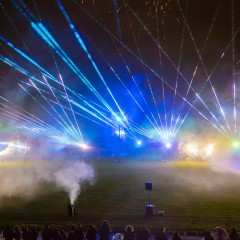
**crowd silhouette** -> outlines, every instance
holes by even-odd
[[[22,227],[18,226],[14,227],[8,226],[3,229],[2,233],[2,237],[6,240],[185,240],[177,231],[169,235],[167,233],[165,228],[161,228],[156,232],[152,233],[145,225],[143,228],[135,230],[133,226],[128,225],[124,228],[122,232],[118,233],[113,233],[110,224],[107,220],[104,220],[98,230],[95,225],[91,224],[87,229],[83,229],[82,225],[72,225],[69,229],[64,228],[60,228],[55,226],[44,225],[42,228],[37,230],[36,226],[29,227],[25,226]],[[202,240],[240,240],[240,235],[234,226],[229,233],[224,229],[220,227],[217,227],[211,231],[206,231],[204,237],[203,235]]]

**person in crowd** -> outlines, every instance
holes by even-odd
[[[155,239],[158,240],[167,240],[167,236],[165,232],[165,228],[164,227],[160,228],[160,229],[156,234],[156,235]]]
[[[214,240],[224,240],[228,239],[228,235],[225,229],[224,229],[220,227],[216,227],[214,230]]]
[[[45,225],[42,230],[41,234],[42,238],[42,240],[51,240],[52,236],[52,232],[51,229],[50,229],[48,224],[45,224]]]
[[[84,240],[85,234],[84,233],[84,229],[83,231],[82,225],[79,224],[76,229],[75,228],[74,235],[73,236],[74,240]]]
[[[74,233],[76,229],[76,225],[72,225],[72,226],[69,232],[68,231],[68,235],[67,239],[70,240],[74,240]]]
[[[214,238],[212,236],[210,231],[206,231],[205,235],[203,239],[204,240],[214,240]]]
[[[59,227],[54,227],[53,231],[52,232],[52,239],[55,240],[62,240],[62,237],[58,228]]]
[[[124,240],[133,240],[135,237],[135,235],[133,226],[129,225],[128,224],[125,228],[124,236]]]
[[[68,237],[64,229],[60,229],[60,233],[63,240],[68,240]]]
[[[117,234],[113,235],[112,240],[123,240],[124,239],[124,235],[120,233],[115,233]]]
[[[21,229],[19,226],[17,226],[14,228],[13,237],[14,239],[17,240],[21,240],[21,234],[22,236]]]
[[[240,238],[239,234],[236,229],[237,228],[233,227],[229,235],[230,240],[239,240]]]
[[[87,240],[96,240],[96,236],[98,232],[95,226],[96,225],[91,224],[88,229],[86,233],[86,236],[85,236]]]
[[[33,226],[31,229],[29,236],[30,236],[30,240],[37,240],[37,239],[39,235],[36,229],[36,226]]]
[[[182,239],[178,231],[176,231],[175,233],[174,231],[173,238],[172,236],[171,240],[182,240]]]
[[[3,238],[6,240],[13,240],[13,230],[11,226],[7,226],[4,230],[3,233]]]
[[[141,231],[140,237],[141,235],[140,239],[141,237],[141,240],[149,240],[151,236],[151,232],[150,231],[147,227],[146,224],[142,230]]]
[[[141,240],[141,229],[138,229],[136,233],[136,240]]]
[[[101,240],[108,240],[109,238],[109,234],[112,233],[111,226],[110,228],[110,223],[106,220],[105,219],[102,223],[99,231],[100,237]]]
[[[24,226],[22,229],[22,240],[30,240],[30,233],[27,226]]]

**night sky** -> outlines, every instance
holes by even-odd
[[[76,130],[78,124],[84,139],[88,142],[112,141],[107,138],[118,130],[119,125],[114,114],[121,115],[118,105],[128,120],[121,125],[130,140],[153,138],[162,141],[167,137],[171,138],[187,129],[202,131],[206,129],[217,134],[238,137],[240,120],[239,107],[240,81],[240,0],[160,0],[156,1],[128,0],[87,0],[61,0],[62,6],[85,45],[89,55],[81,47],[76,38],[57,2],[53,0],[40,0],[14,1],[2,0],[0,7],[1,36],[0,43],[0,94],[10,102],[0,101],[18,112],[26,111],[62,132],[66,136],[73,138],[66,129],[64,121],[71,127],[68,118]],[[30,77],[6,63],[6,58],[17,64],[27,71],[32,77],[44,82],[42,77],[43,71],[27,60],[6,43],[10,42],[36,62],[44,69],[59,80],[58,74],[60,73],[66,87],[81,95],[81,100],[67,89],[68,96],[76,103],[82,104],[85,108],[79,108],[72,101],[72,108],[76,113],[76,122],[66,99],[59,92],[64,90],[62,85],[49,79],[48,80],[57,97],[52,94],[48,86],[35,82],[38,87],[42,87],[43,98],[29,82]],[[42,23],[61,48],[95,90],[91,90],[64,60],[59,55],[60,50],[56,51],[31,27],[31,22]],[[6,106],[1,106],[1,119],[6,123],[6,118],[15,126],[27,124],[26,119],[14,119]],[[83,99],[102,112],[108,124],[102,120],[99,112],[89,107]],[[179,131],[173,136],[174,123]],[[55,110],[46,102],[45,97],[54,106]],[[104,83],[94,67],[95,65],[104,80]],[[59,104],[62,104],[68,117],[64,113]],[[106,104],[111,108],[112,112],[106,109]],[[160,136],[165,134],[170,131],[169,136]],[[20,87],[19,83],[25,88],[27,92]],[[201,99],[197,99],[197,92]],[[100,99],[104,99],[105,105]],[[92,114],[85,110],[91,110]]]

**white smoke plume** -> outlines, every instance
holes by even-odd
[[[81,183],[85,181],[92,181],[94,177],[94,172],[92,168],[90,166],[83,162],[75,162],[66,167],[58,169],[58,171],[54,172],[53,177],[53,181],[56,181],[57,185],[64,188],[67,192],[68,192],[71,204],[73,204],[75,201],[80,192],[81,188]]]
[[[89,165],[82,161],[66,162],[61,162],[56,160],[54,161],[24,162],[17,162],[0,163],[0,177],[1,181],[0,192],[0,200],[2,197],[17,196],[24,198],[36,197],[42,186],[42,183],[54,183],[59,187],[64,189],[68,193],[71,203],[75,203],[74,202],[80,193],[82,184],[86,182],[93,183],[95,174],[94,173],[94,169]]]

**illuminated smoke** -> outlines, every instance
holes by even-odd
[[[83,162],[75,162],[70,164],[66,167],[61,168],[54,173],[53,177],[53,181],[57,181],[56,182],[59,186],[64,188],[68,193],[71,204],[75,204],[74,203],[80,192],[81,188],[81,183],[85,181],[91,181],[94,177],[94,172],[92,168],[88,165]]]
[[[12,163],[14,162],[2,163],[0,165],[0,169],[1,185],[0,200],[2,197],[17,196],[23,198],[29,198],[36,197],[42,186],[42,183],[54,183],[60,188],[64,189],[67,193],[71,202],[74,203],[76,199],[79,195],[81,190],[81,186],[86,182],[93,183],[94,177],[94,172],[93,168],[89,165],[81,161],[70,162],[48,161],[39,161],[37,162],[24,162]]]

